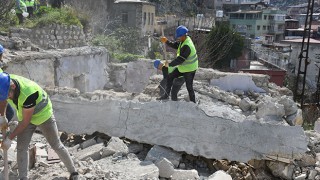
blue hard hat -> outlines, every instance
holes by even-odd
[[[3,46],[0,44],[0,53],[1,55],[4,51],[5,50]]]
[[[154,62],[154,68],[158,69],[159,64],[160,66],[161,61],[158,59],[157,58]]]
[[[8,73],[3,72],[1,73],[0,74],[0,101],[3,101],[7,99],[8,97],[10,85],[10,77]]]
[[[188,30],[185,26],[180,25],[178,28],[177,26],[175,38],[178,38],[182,36],[187,34]]]

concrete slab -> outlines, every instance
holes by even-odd
[[[275,125],[252,120],[248,120],[243,116],[237,115],[236,111],[213,104],[211,107],[211,113],[206,113],[200,108],[196,104],[184,102],[175,102],[169,101],[164,103],[156,102],[149,102],[145,103],[120,100],[107,100],[91,101],[83,99],[57,95],[52,96],[52,100],[59,129],[66,132],[80,134],[86,133],[90,134],[98,131],[112,136],[121,137],[125,137],[136,141],[151,144],[155,144],[170,147],[177,151],[181,151],[198,156],[203,156],[207,158],[224,159],[236,161],[246,162],[252,159],[261,159],[265,155],[276,155],[280,157],[295,158],[299,158],[301,153],[306,152],[308,142],[302,127],[296,126]]]

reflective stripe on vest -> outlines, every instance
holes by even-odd
[[[28,97],[38,91],[39,95],[39,96],[36,100],[36,106],[34,107],[34,111],[31,120],[31,124],[38,125],[42,124],[46,121],[51,117],[53,113],[52,104],[46,92],[36,83],[30,80],[23,77],[11,74],[10,73],[10,78],[15,80],[19,83],[20,87],[20,93],[18,99],[18,103],[17,105],[10,99],[7,100],[12,107],[14,107],[17,113],[18,120],[21,121],[23,120],[23,115],[22,113],[23,109],[23,105],[26,100]]]
[[[190,37],[188,35],[186,39],[183,43],[180,43],[177,52],[177,56],[180,56],[180,49],[185,45],[189,46],[189,47],[191,51],[189,55],[182,64],[178,65],[178,68],[179,72],[183,73],[186,72],[190,72],[194,71],[198,69],[198,58],[195,47]]]
[[[31,1],[27,0],[25,2],[25,3],[27,7],[33,7],[35,2],[34,0],[29,0]]]

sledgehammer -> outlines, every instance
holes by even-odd
[[[161,27],[162,38],[163,36],[164,38],[164,30],[163,26],[167,24],[167,21],[158,21],[158,25],[162,26]],[[163,44],[163,50],[164,54],[163,55],[163,59],[167,62],[165,63],[169,63],[167,61],[167,57],[166,46],[164,42]]]
[[[7,150],[5,150],[3,151],[4,161],[4,171],[3,169],[4,175],[4,180],[9,180],[9,176],[8,161],[8,157]],[[6,127],[2,129],[2,132],[3,140],[5,140],[7,133],[6,135],[7,127]]]

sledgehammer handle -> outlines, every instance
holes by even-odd
[[[7,150],[4,150],[4,154],[3,152],[4,158],[4,180],[9,180],[9,176],[8,161],[8,157]],[[3,140],[5,140],[6,136],[6,129],[8,128],[3,128],[2,131]]]
[[[164,60],[166,60],[167,63],[167,56],[166,58],[167,54],[166,49],[166,45],[167,44],[163,43],[163,48],[164,56],[163,54],[164,58],[163,56]],[[161,25],[162,37],[164,37],[164,32],[163,25]]]

